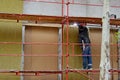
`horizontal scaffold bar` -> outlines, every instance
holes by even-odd
[[[0,73],[62,73],[67,71],[70,72],[79,72],[77,71],[82,72],[100,72],[100,70],[98,69],[87,70],[81,69],[69,69],[65,70],[35,70],[37,71],[31,70],[25,70],[21,71],[17,70],[0,70]],[[120,70],[114,69],[110,69],[109,72],[120,72]]]
[[[102,18],[88,17],[79,17],[67,16],[69,17],[63,16],[54,16],[40,15],[25,14],[16,14],[4,13],[0,13],[0,19],[16,20],[18,21],[21,20],[33,21],[37,21],[47,23],[59,23],[57,24],[65,23],[67,18],[68,20],[69,18],[69,22],[82,22],[87,23],[98,24],[102,24]],[[120,25],[120,20],[118,19],[110,19],[110,24],[113,25]]]
[[[48,70],[44,71],[40,70],[42,71],[37,70],[39,71],[26,70],[22,71],[12,70],[0,70],[0,73],[62,73],[63,71],[54,70],[50,70],[46,71]]]

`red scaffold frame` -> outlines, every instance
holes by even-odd
[[[69,56],[83,56],[81,55],[75,55],[74,52],[74,46],[77,45],[81,45],[77,43],[74,43],[70,44],[69,41],[69,22],[74,22],[74,21],[78,22],[93,23],[98,24],[102,24],[102,20],[101,18],[85,17],[70,17],[69,14],[69,4],[76,4],[92,6],[103,6],[101,5],[89,4],[85,4],[75,3],[74,0],[72,0],[72,3],[69,2],[69,0],[65,3],[64,1],[64,0],[61,1],[63,2],[49,2],[49,0],[48,3],[53,3],[62,4],[62,16],[51,16],[39,15],[23,14],[12,14],[4,13],[0,13],[0,19],[4,19],[17,20],[18,23],[21,20],[25,20],[32,21],[30,20],[37,22],[37,21],[53,23],[57,23],[62,24],[62,38],[63,39],[64,29],[63,31],[64,27],[64,24],[66,24],[66,43],[63,43],[63,40],[62,41],[62,48],[63,48],[65,44],[66,48],[66,55],[63,55],[62,53],[62,57],[66,56],[66,69],[64,70],[59,71],[57,70],[36,71],[32,71],[26,70],[26,71],[10,70],[1,70],[0,73],[15,73],[17,75],[24,75],[20,73],[34,73],[35,76],[39,76],[40,73],[44,73],[57,74],[61,74],[65,73],[66,75],[66,80],[68,80],[69,76],[68,73],[71,72],[75,72],[79,73],[88,78],[91,80],[93,79],[81,73],[84,72],[97,72],[101,71],[99,69],[89,70],[81,70],[69,69]],[[30,45],[28,44],[37,45],[45,44],[48,45],[58,45],[58,43],[34,43],[28,42],[24,43],[20,42],[0,42],[0,44],[23,44]],[[18,55],[13,54],[13,55],[11,54],[7,55],[9,54],[0,54],[0,56],[11,56],[9,55],[13,56],[59,56],[57,55]],[[110,22],[111,25],[120,25],[120,20],[115,19],[111,19]],[[67,7],[67,14],[68,15],[64,16],[64,3]],[[72,51],[73,55],[70,55],[69,52],[69,45],[72,45]],[[114,70],[108,70],[113,73],[113,72],[117,72],[120,73],[120,70],[116,70],[112,69]],[[23,0],[26,1],[37,1],[35,0]],[[41,2],[47,2],[47,1],[44,1],[40,0],[42,1],[38,0]],[[120,6],[112,6],[115,7],[120,7]],[[98,56],[96,55],[91,55],[94,56]]]

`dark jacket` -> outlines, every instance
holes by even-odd
[[[79,41],[81,44],[83,39],[84,43],[90,43],[89,35],[87,27],[80,25],[78,26],[79,32]]]

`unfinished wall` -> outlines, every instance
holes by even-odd
[[[91,17],[102,17],[103,15],[103,1],[105,0],[87,0],[87,4],[91,4],[87,6],[86,9],[86,16]],[[116,14],[118,19],[120,16],[119,11],[120,13],[120,8],[119,10],[120,6],[119,8],[120,4],[119,5],[120,1],[120,0],[110,0],[110,14]]]
[[[24,13],[32,14],[51,15],[61,15],[61,6],[60,4],[46,3],[38,2],[40,3],[34,2],[27,2],[27,0],[24,4]],[[8,41],[13,42],[21,42],[21,23],[16,23],[16,21],[12,21],[0,20],[0,33],[1,39],[0,37],[0,42]],[[97,6],[88,6],[87,9],[85,5],[78,6],[80,5],[70,5],[70,11],[69,15],[72,16],[82,16],[97,17],[101,17],[102,15],[102,10],[101,6],[95,7]],[[15,13],[22,13],[22,0],[1,0],[0,3],[0,12]],[[0,56],[0,69],[15,69],[19,70],[20,68],[20,60],[21,58],[17,56],[18,57],[13,56],[15,57],[8,56],[6,57]],[[13,44],[14,45],[8,44],[10,45],[0,45],[0,53],[3,54],[3,53],[8,54],[21,54],[21,45]],[[79,60],[82,60],[78,57],[76,58],[70,58],[70,66],[72,66],[74,68],[79,68],[79,65],[81,68],[81,64],[74,64],[75,62],[79,63]],[[20,78],[17,76],[12,77],[10,76],[0,75],[0,80],[9,80],[7,79],[16,80]],[[97,0],[89,0],[90,2],[87,0],[83,2],[83,0],[75,0],[75,2],[80,2],[84,4],[85,3],[97,3],[99,4]],[[117,14],[119,18],[119,8],[112,8],[110,13]],[[76,37],[77,32],[74,33],[76,34],[71,34],[73,33],[72,31],[74,30],[70,30],[70,37],[74,38],[76,43],[77,41]],[[75,53],[78,53],[79,55],[79,47],[78,45],[75,49]],[[115,0],[115,2],[111,2],[115,5],[120,2],[118,1],[120,0]],[[64,11],[64,15],[66,15],[66,6],[63,7],[65,7]],[[97,36],[99,36],[95,34],[100,31],[95,31],[94,35]],[[93,50],[98,50],[100,48],[93,48]],[[111,50],[113,51],[117,49],[112,48]],[[70,76],[71,79],[75,79],[74,77]],[[116,60],[112,60],[112,62],[116,62]],[[117,66],[112,63],[112,65],[116,67]],[[76,79],[78,79],[79,75],[78,76]],[[55,1],[57,0],[53,0],[51,1]],[[113,54],[115,53],[117,52],[113,52]],[[111,40],[114,41],[114,40],[115,39]],[[95,67],[97,68],[99,66]],[[96,41],[98,40],[93,40]],[[73,0],[69,0],[71,1]],[[73,40],[69,40],[71,41]],[[73,41],[74,43],[74,39]],[[94,52],[96,51],[92,51]],[[95,64],[97,65],[99,64]],[[115,3],[116,2],[118,3]]]
[[[21,45],[15,44],[0,44],[0,54],[10,54],[10,55],[4,56],[0,56],[0,70],[11,70],[15,69],[16,70],[20,70],[21,58],[22,57],[14,56],[10,56],[12,54],[21,54]],[[21,42],[22,36],[21,38],[22,34],[21,36],[22,32],[21,34],[22,24],[20,23],[16,23],[16,21],[4,20],[0,20],[0,42]],[[22,0],[0,0],[0,12],[3,13],[22,13],[23,4]],[[5,75],[7,74],[0,74],[0,80],[18,80],[21,78],[18,76],[11,76],[11,74]]]
[[[92,54],[93,66],[93,70],[98,69],[99,69],[100,60],[101,48],[101,41],[102,35],[101,37],[102,29],[103,28],[89,28],[89,32],[92,46],[91,44],[91,46],[92,52],[91,50]],[[117,69],[117,46],[115,45],[116,43],[115,34],[117,30],[111,29],[110,36],[110,47],[111,63],[111,67],[115,69]],[[92,74],[92,71],[89,75],[86,73],[80,72],[82,73],[76,73],[72,72],[74,73],[69,73],[69,80],[73,80],[74,79],[78,80],[81,79],[87,80],[89,79],[85,77],[88,76],[95,80],[99,80],[99,72],[93,72]],[[72,69],[81,69],[82,67],[82,56],[69,56],[69,67]],[[70,27],[69,30],[69,44],[76,43],[78,43],[78,29],[75,27]],[[69,45],[69,54],[72,55],[77,55],[82,54],[81,50],[79,45],[75,45],[74,48],[75,51],[74,52],[72,51],[73,47],[72,45]],[[118,75],[114,74],[111,75],[111,76],[113,80],[116,80],[118,77]],[[64,35],[64,42],[66,42],[66,29],[63,31],[65,32]],[[64,64],[63,66],[65,69],[66,65],[66,56],[64,59]],[[64,45],[64,54],[66,54],[66,48]],[[65,73],[64,75],[64,80],[65,78]]]
[[[62,4],[59,4],[63,1],[61,0],[56,0],[58,1],[54,0],[48,0],[47,1],[52,3],[48,3],[39,1],[24,1],[24,13],[30,14],[45,15],[50,15],[61,16],[62,14]],[[69,16],[86,16],[86,6],[82,5],[76,5],[70,4],[69,7]],[[63,16],[66,16],[67,14],[66,10],[67,11],[66,3],[65,5],[64,3],[63,8],[64,6],[63,12]],[[79,2],[86,3],[86,1],[80,0],[78,0]],[[67,0],[64,0],[64,2],[67,2]],[[53,2],[60,2],[56,4],[56,3]],[[70,2],[72,2],[71,0]]]
[[[54,43],[58,43],[58,32],[59,28],[55,27],[50,27],[36,26],[38,27],[32,26],[26,26],[25,31],[25,42],[31,42],[29,43],[33,42],[33,43],[35,42],[39,44],[35,44],[25,45],[24,50],[24,54],[29,56],[27,56],[25,56],[24,61],[24,70],[28,70],[35,71],[33,70],[37,71],[35,70],[41,71],[39,70],[43,71],[58,70],[58,56],[54,56],[57,55],[58,55],[58,45]],[[39,79],[44,80],[49,80],[49,79],[53,80],[57,80],[57,76],[59,75],[55,74],[51,74],[41,73],[41,75],[39,76],[24,76],[24,80],[35,80]],[[32,55],[30,56],[28,55]]]
[[[102,30],[101,28],[90,28],[90,36],[92,47],[93,62],[93,69],[99,69],[100,60],[101,50],[101,42],[102,34],[101,36]],[[111,63],[111,68],[116,69],[117,69],[117,55],[116,57],[117,53],[117,45],[116,44],[117,42],[115,38],[115,34],[117,31],[118,30],[111,29],[110,32],[110,49]],[[99,74],[98,73],[94,73],[94,76],[91,76],[96,80],[100,79],[99,78]],[[116,74],[111,74],[111,78],[112,80],[116,80],[118,78]]]
[[[95,17],[102,17],[103,13],[103,0],[69,0],[69,2],[74,3],[76,4],[70,4],[69,7],[69,16],[80,16]],[[58,16],[62,15],[62,5],[59,3],[63,1],[61,0],[48,0],[46,1],[50,1],[54,3],[47,3],[40,1],[25,1],[24,4],[24,13],[36,14],[40,15],[38,14],[43,15],[60,15]],[[118,0],[111,1],[113,0],[111,0],[110,3],[111,7],[110,8],[110,14],[116,14],[118,19],[120,16],[119,11],[120,13],[120,11],[119,7],[116,6],[120,6],[119,2],[120,4],[120,1]],[[63,15],[67,15],[67,9],[66,4],[64,4]],[[53,2],[55,2],[60,2],[57,4]],[[64,2],[67,2],[67,0],[64,0]],[[57,7],[54,7],[55,6]]]

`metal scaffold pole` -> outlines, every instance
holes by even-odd
[[[104,0],[103,11],[102,26],[102,37],[101,50],[101,54],[100,69],[100,80],[110,80],[110,72],[109,71],[111,67],[110,64],[110,21],[109,14],[110,16],[109,9],[109,0]]]
[[[66,80],[68,80],[68,69],[69,65],[68,67],[69,59],[69,3],[70,5],[69,0],[68,1],[66,4],[67,10],[66,23]]]
[[[120,70],[120,33],[119,35],[120,31],[120,26],[118,29],[117,39],[118,41],[118,70]],[[120,80],[120,73],[118,73],[118,80]]]

